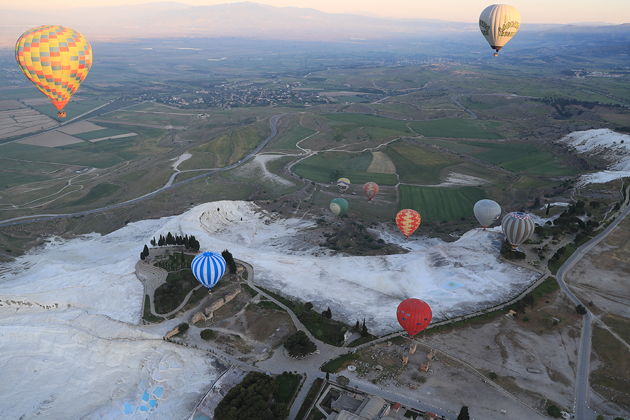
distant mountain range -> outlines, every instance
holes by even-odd
[[[233,37],[293,40],[349,41],[422,37],[433,38],[446,37],[477,31],[477,16],[471,16],[470,22],[449,22],[426,19],[388,19],[346,14],[331,14],[312,9],[289,7],[276,7],[247,2],[207,6],[194,6],[171,2],[158,2],[131,6],[90,7],[38,12],[26,12],[0,8],[0,47],[12,46],[19,35],[28,28],[44,24],[59,24],[75,28],[92,40],[122,40],[135,38],[196,37]],[[613,31],[630,32],[630,24],[601,26],[588,24],[570,25],[548,25],[524,24],[522,28],[532,31],[557,31],[564,32]]]

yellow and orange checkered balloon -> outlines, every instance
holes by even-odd
[[[87,40],[79,33],[72,29],[55,25],[46,25],[30,29],[20,36],[16,44],[15,51],[17,63],[27,78],[43,93],[50,99],[59,112],[58,116],[65,116],[63,109],[87,75],[92,65],[92,49]]]
[[[403,209],[398,212],[396,216],[396,223],[399,229],[403,235],[407,238],[417,230],[421,223],[421,218],[420,214],[416,211],[412,209]]]

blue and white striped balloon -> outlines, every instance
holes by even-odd
[[[192,260],[191,268],[194,276],[202,285],[210,289],[216,285],[226,271],[226,262],[220,254],[211,252],[205,252],[198,255]]]

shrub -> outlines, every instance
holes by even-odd
[[[302,357],[312,353],[316,350],[316,346],[307,336],[304,332],[300,330],[286,339],[284,346],[292,357]]]
[[[547,408],[547,413],[552,417],[556,418],[560,418],[561,416],[561,411],[556,405],[552,404],[550,404]]]
[[[210,329],[205,329],[200,332],[200,337],[204,340],[210,340],[216,337],[216,332]]]

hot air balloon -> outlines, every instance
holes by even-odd
[[[521,15],[515,7],[504,4],[495,4],[487,7],[483,10],[479,18],[479,24],[481,32],[493,50],[497,51],[492,55],[497,56],[500,49],[506,45],[517,32],[520,26],[521,20]]]
[[[339,191],[339,192],[343,193],[348,190],[349,187],[351,183],[349,179],[347,178],[341,178],[337,180],[337,187]]]
[[[204,286],[209,289],[215,286],[224,274],[226,269],[226,262],[220,254],[212,252],[205,252],[196,256],[191,263],[191,269],[196,279]]]
[[[502,225],[502,229],[508,241],[514,250],[521,244],[531,237],[535,229],[535,225],[531,215],[521,212],[512,212],[503,217],[501,225]]]
[[[492,200],[487,199],[483,199],[476,202],[473,209],[474,214],[484,230],[498,220],[501,214],[501,208],[499,204]]]
[[[409,298],[400,303],[397,308],[397,318],[400,325],[406,330],[409,335],[414,336],[428,327],[432,319],[432,312],[430,306],[425,302],[419,299],[413,298]]]
[[[379,186],[374,182],[368,182],[364,184],[363,189],[364,192],[368,200],[369,201],[370,201],[378,194],[379,190]]]
[[[398,212],[396,216],[396,223],[399,229],[406,239],[415,232],[421,223],[421,215],[416,211],[412,209],[403,209]]]
[[[331,211],[336,215],[338,216],[342,216],[346,215],[349,207],[348,201],[342,198],[336,198],[331,201],[329,206]]]
[[[49,98],[57,109],[59,118],[64,118],[66,114],[63,109],[87,75],[92,65],[92,49],[87,40],[78,32],[70,28],[53,25],[46,25],[30,29],[21,35],[15,46],[15,54],[18,65],[26,77],[45,95]]]

